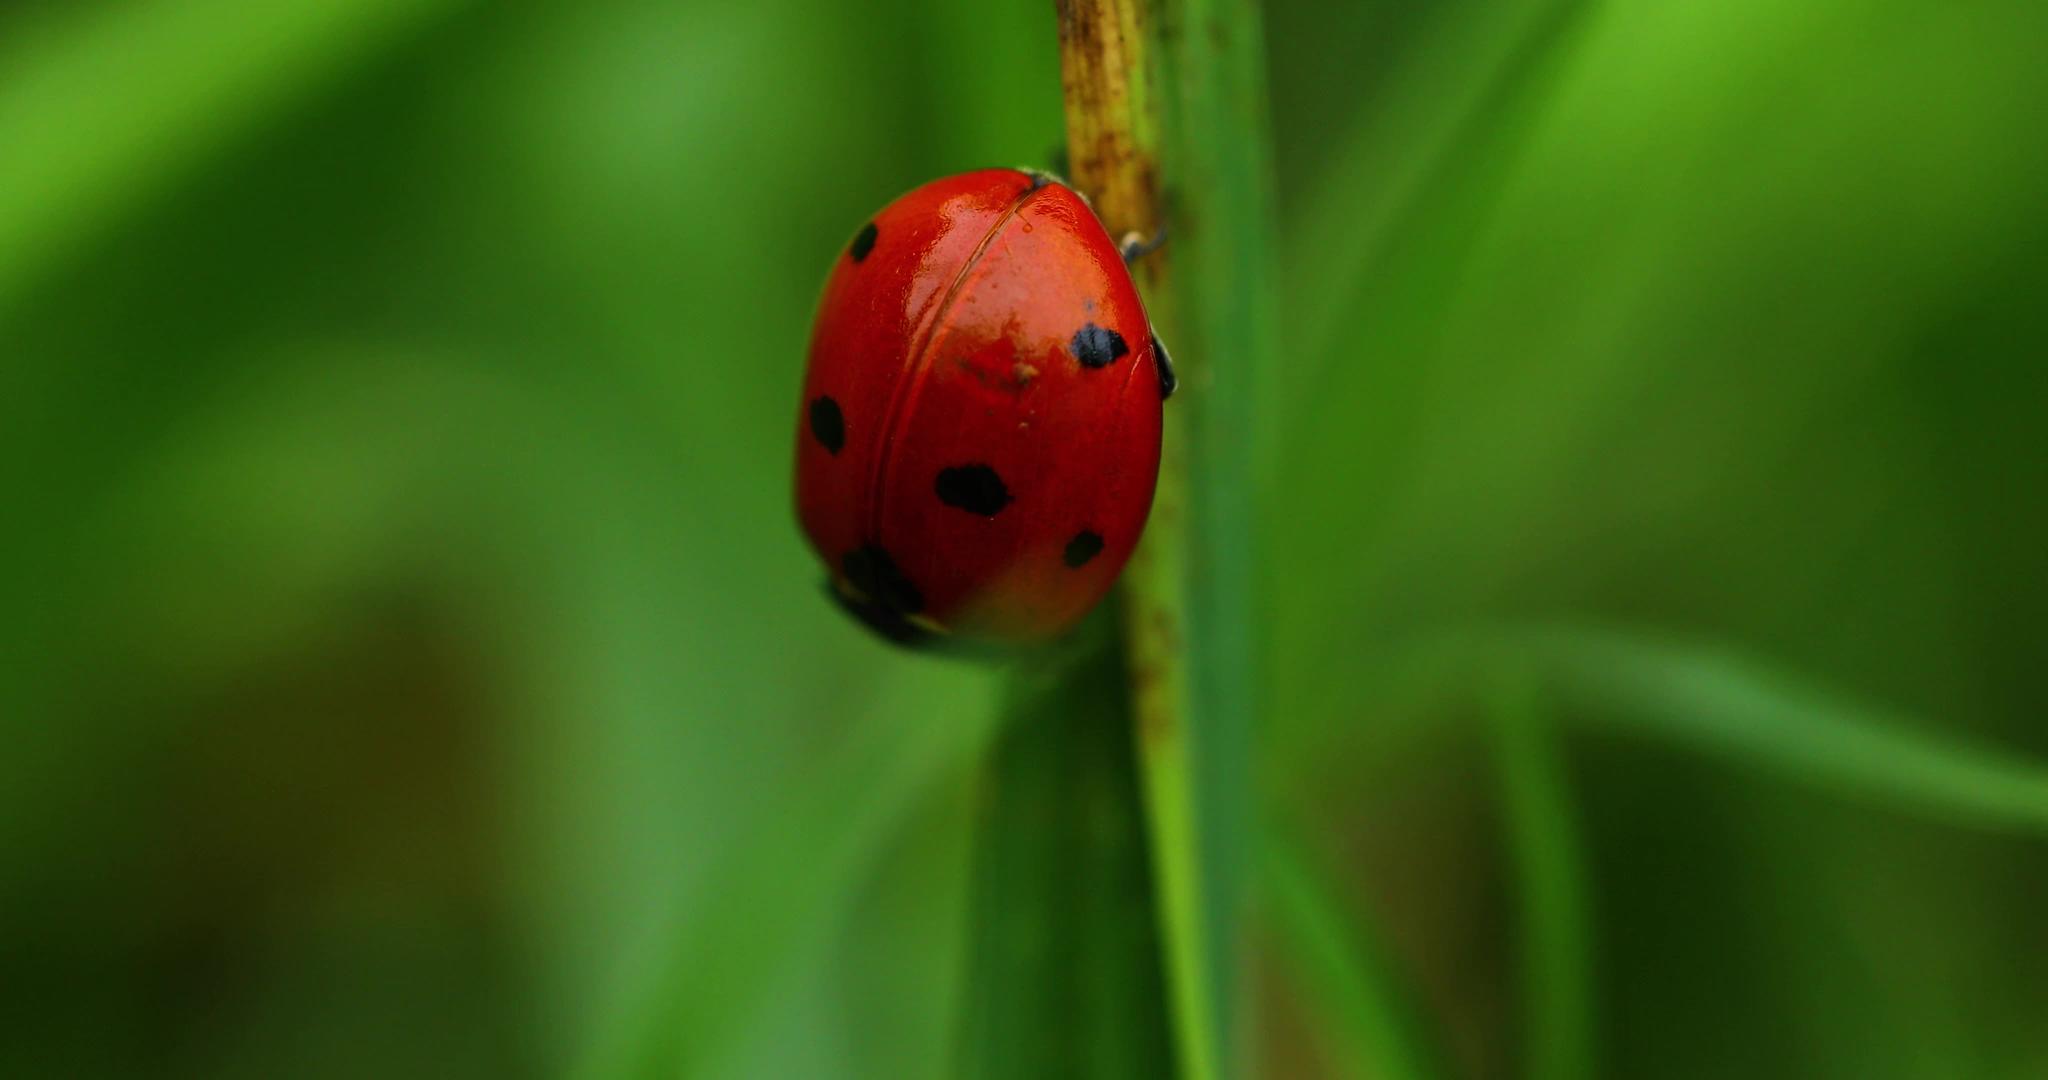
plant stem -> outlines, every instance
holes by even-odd
[[[1159,480],[1145,538],[1125,570],[1120,601],[1132,716],[1143,783],[1157,909],[1178,1061],[1183,1075],[1205,1080],[1220,1075],[1214,1005],[1209,987],[1188,726],[1182,554],[1187,461],[1179,439],[1168,437],[1163,448]],[[1057,4],[1071,180],[1089,199],[1113,237],[1156,234],[1161,224],[1157,157],[1160,126],[1149,84],[1147,27],[1140,0],[1060,0]],[[1133,267],[1155,326],[1166,321],[1171,294],[1163,251]]]
[[[1250,409],[1250,395],[1220,403],[1213,392],[1220,382],[1243,389],[1258,369],[1263,339],[1239,351],[1237,338],[1258,333],[1270,280],[1270,200],[1263,182],[1266,149],[1256,20],[1249,2],[1201,0],[1057,0],[1072,181],[1088,196],[1112,236],[1172,234],[1169,246],[1133,267],[1160,338],[1189,344],[1177,357],[1184,392],[1169,405],[1160,474],[1146,536],[1125,571],[1120,603],[1131,712],[1143,785],[1155,898],[1181,1073],[1203,1079],[1236,1073],[1230,1002],[1246,827],[1251,646],[1248,605],[1249,453],[1241,426],[1228,421]],[[1204,450],[1218,421],[1241,445]],[[1241,366],[1222,380],[1204,357],[1228,355]],[[1213,474],[1206,463],[1234,458],[1240,464]],[[1180,170],[1205,189],[1182,191]],[[1168,270],[1178,263],[1194,270],[1179,281]],[[1226,322],[1198,313],[1213,306]]]
[[[1144,0],[1056,0],[1071,179],[1087,196],[1114,238],[1132,230],[1150,236],[1161,223],[1157,167],[1159,122],[1149,81]],[[1165,281],[1160,259],[1147,259],[1134,270],[1156,287],[1147,296],[1163,295]]]

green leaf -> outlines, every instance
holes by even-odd
[[[1393,720],[1366,734],[1383,742],[1375,753],[1392,753],[1398,740],[1426,735],[1418,720],[1438,711],[1421,705],[1469,700],[1474,688],[1491,686],[1506,673],[1525,672],[1554,703],[1556,722],[1573,730],[1646,739],[1716,755],[1739,766],[1765,769],[1793,782],[1829,787],[1849,797],[1917,812],[1961,826],[2024,831],[2048,830],[2048,765],[1944,732],[1939,727],[1850,697],[1729,647],[1652,633],[1563,623],[1446,633],[1384,651],[1382,660],[1361,671],[1358,685],[1379,714]],[[1300,765],[1333,751],[1327,739],[1303,739],[1289,747],[1288,761]]]
[[[961,1052],[964,1076],[993,1078],[1165,1076],[1171,1074],[1173,1061],[1134,751],[1127,729],[1128,699],[1123,663],[1104,613],[1094,620],[1084,641],[1038,661],[1015,676],[1002,736],[987,765],[976,830],[969,965]]]
[[[1568,711],[1611,730],[1697,748],[1798,781],[1830,787],[1848,796],[1909,809],[1975,828],[2048,830],[2048,767],[2013,753],[1987,748],[1835,693],[1728,650],[1597,630],[1563,629],[1521,637],[1515,646],[1536,657]]]
[[[1488,719],[1517,894],[1524,1034],[1530,1076],[1590,1076],[1595,1070],[1595,949],[1584,862],[1560,740],[1565,733],[1645,740],[1722,757],[1736,767],[1766,770],[1790,782],[1832,789],[1847,797],[1968,828],[2036,832],[2048,829],[2048,766],[2010,752],[1984,747],[1841,694],[1731,649],[1628,631],[1564,624],[1446,634],[1398,650],[1359,673],[1373,714],[1390,720],[1371,731],[1373,757],[1399,756],[1402,743],[1442,733],[1424,718],[1479,715]],[[1361,1075],[1412,1075],[1417,1066],[1397,1042],[1399,1001],[1362,925],[1327,897],[1283,841],[1269,841],[1269,888],[1288,957],[1338,1015]],[[1338,751],[1323,739],[1298,746],[1297,768]]]
[[[1183,516],[1165,522],[1180,529],[1180,549],[1170,561],[1185,599],[1183,670],[1169,673],[1186,687],[1186,712],[1179,731],[1145,749],[1156,843],[1185,835],[1185,853],[1161,852],[1162,879],[1189,876],[1198,940],[1173,946],[1194,953],[1181,969],[1200,968],[1199,1001],[1183,1008],[1183,1023],[1203,1022],[1205,1030],[1193,1036],[1213,1057],[1214,1070],[1190,1067],[1190,1076],[1235,1075],[1244,1068],[1238,981],[1245,893],[1254,868],[1250,769],[1255,754],[1253,724],[1265,622],[1258,613],[1259,522],[1275,520],[1260,504],[1261,470],[1270,467],[1276,417],[1268,406],[1278,371],[1277,233],[1262,21],[1250,0],[1184,0],[1164,5],[1158,63],[1163,92],[1161,160],[1171,213],[1169,328],[1186,391],[1169,404],[1169,437],[1184,440]]]
[[[1249,852],[1251,725],[1261,624],[1254,607],[1257,467],[1270,414],[1259,406],[1275,346],[1274,216],[1261,21],[1248,0],[1177,0],[1151,5],[1121,0],[1067,0],[1057,6],[1073,176],[1113,231],[1164,229],[1171,240],[1166,251],[1134,267],[1158,336],[1174,345],[1182,392],[1167,408],[1161,464],[1147,534],[1124,571],[1121,604],[1130,683],[1128,725],[1136,740],[1179,1069],[1198,1080],[1235,1075],[1243,1068],[1236,987]]]

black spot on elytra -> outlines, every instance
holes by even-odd
[[[1063,558],[1065,565],[1070,568],[1078,568],[1090,562],[1102,549],[1104,545],[1102,537],[1094,531],[1084,529],[1076,534],[1065,547]]]
[[[809,408],[809,422],[812,435],[834,456],[844,447],[845,431],[843,414],[837,402],[830,396],[820,396],[811,402]]]
[[[872,250],[878,238],[878,229],[874,222],[869,222],[858,232],[851,245],[849,251],[851,258],[857,263],[861,262]]]
[[[843,555],[841,568],[848,582],[872,602],[898,614],[911,614],[920,611],[924,601],[921,593],[903,574],[886,550],[877,544],[871,543]]]
[[[985,463],[942,468],[935,479],[935,493],[944,504],[981,516],[992,517],[1013,501],[999,474]]]
[[[1071,352],[1082,365],[1092,369],[1105,367],[1115,360],[1128,354],[1129,348],[1123,337],[1114,330],[1101,327],[1090,321],[1076,332],[1070,343]]]

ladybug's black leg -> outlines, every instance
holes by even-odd
[[[1119,246],[1125,262],[1129,264],[1156,251],[1164,245],[1167,239],[1167,229],[1163,225],[1152,237],[1147,238],[1136,232],[1126,234]]]
[[[1160,382],[1162,399],[1170,398],[1177,388],[1177,376],[1166,348],[1155,333],[1150,337]]]
[[[916,625],[888,606],[861,593],[858,588],[829,577],[825,583],[825,591],[844,611],[877,635],[895,644],[914,649],[927,649],[937,641],[937,636]]]

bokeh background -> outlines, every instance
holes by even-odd
[[[890,651],[829,609],[792,521],[787,471],[810,310],[829,260],[873,208],[928,177],[990,164],[1045,164],[1062,136],[1050,3],[483,3],[454,0],[28,2],[0,7],[0,576],[0,1070],[10,1075],[561,1075],[663,1027],[701,1076],[944,1076],[952,1060],[967,939],[972,810],[1004,673]],[[1256,438],[1261,652],[1253,775],[1289,860],[1248,911],[1243,1023],[1269,1076],[1343,1075],[1391,1042],[1448,1076],[2048,1076],[2048,874],[2043,622],[2048,616],[2048,8],[2030,2],[1272,2],[1266,12],[1284,328]]]

